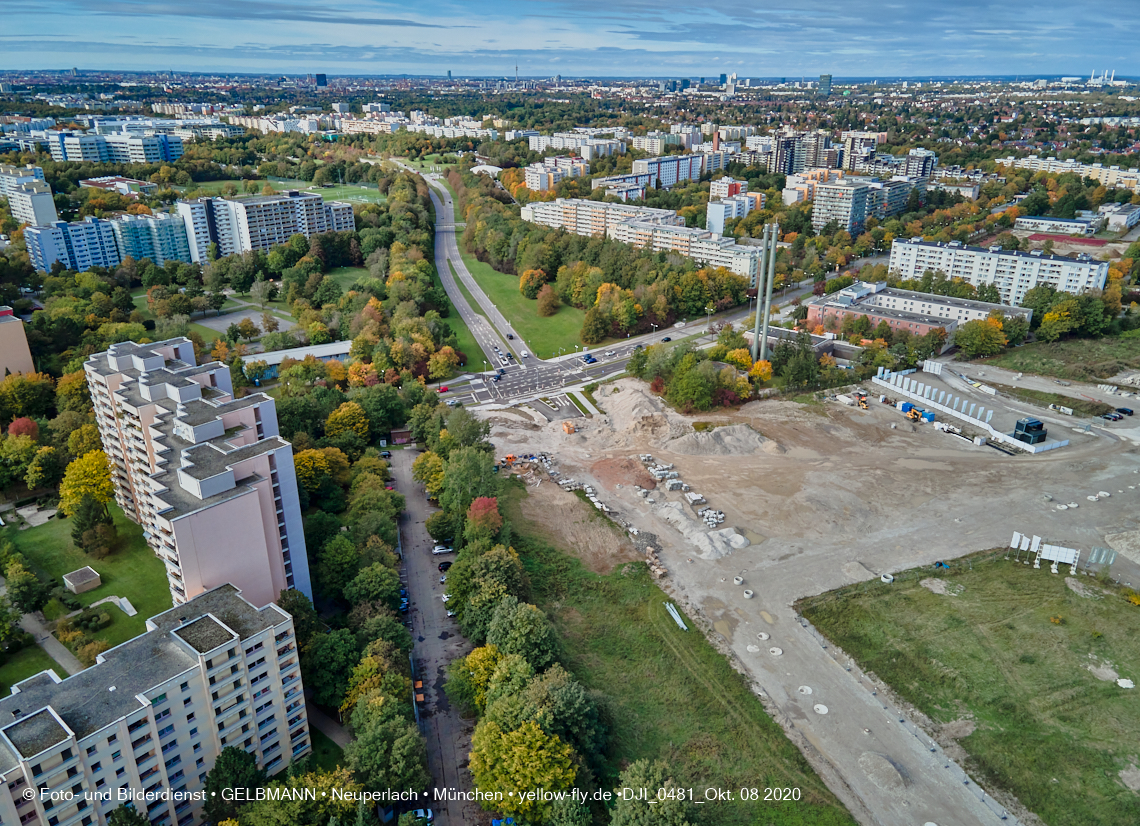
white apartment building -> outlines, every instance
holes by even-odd
[[[860,282],[841,292],[841,296],[854,289],[853,296],[863,304],[897,311],[914,313],[937,318],[954,320],[960,325],[973,320],[985,320],[993,310],[999,310],[1008,317],[1020,316],[1028,322],[1032,316],[1033,309],[1007,306],[974,300],[936,295],[889,287],[885,282],[874,284]]]
[[[631,219],[614,224],[608,231],[608,236],[612,239],[641,248],[647,247],[655,251],[670,251],[692,258],[697,262],[727,269],[749,280],[750,287],[755,287],[763,248],[736,244],[731,238],[723,238],[705,230],[677,225],[660,224]]]
[[[192,343],[184,337],[151,344],[121,343],[88,358],[84,365],[103,447],[111,464],[116,501],[131,520],[141,525],[149,546],[165,564],[171,595],[176,606],[225,583],[235,584],[256,606],[273,603],[284,589],[296,589],[312,596],[291,443],[279,437],[274,399],[260,393],[235,399],[228,367],[220,362],[196,365]]]
[[[177,208],[185,226],[192,262],[206,261],[208,245],[212,242],[218,245],[219,257],[256,249],[266,251],[299,233],[309,237],[316,233],[355,230],[355,221],[351,204],[340,202],[326,202],[317,194],[289,190],[275,195],[233,200],[206,198],[178,202]]]
[[[844,178],[831,182],[816,184],[814,204],[812,210],[812,224],[817,233],[831,221],[836,221],[840,227],[854,236],[862,233],[868,213],[868,200],[872,189],[868,183],[848,178]]]
[[[1105,221],[1103,216],[1098,215],[1093,217],[1068,219],[1039,216],[1027,216],[1019,217],[1015,220],[1014,229],[1040,233],[1052,233],[1076,236],[1092,235],[1104,225]]]
[[[706,228],[717,235],[723,235],[726,222],[732,219],[743,218],[756,209],[764,208],[765,196],[761,193],[749,193],[745,192],[715,201],[710,201],[707,206]]]
[[[30,183],[25,183],[11,189],[7,195],[12,216],[19,225],[45,226],[59,220],[50,186],[45,182],[38,181]]]
[[[185,225],[181,216],[165,213],[158,213],[153,215],[121,215],[110,222],[121,258],[131,257],[136,261],[148,258],[161,267],[168,260],[191,262],[190,250]]]
[[[530,164],[524,171],[526,189],[536,192],[552,189],[559,182],[567,178],[584,176],[589,174],[589,165],[583,158],[565,157],[553,157],[544,159],[541,163]]]
[[[1129,203],[1123,204],[1102,204],[1098,211],[1106,220],[1107,230],[1115,232],[1123,232],[1140,222],[1140,206]]]
[[[119,793],[135,793],[134,806],[156,826],[192,826],[203,823],[204,783],[223,748],[230,746],[248,751],[271,776],[312,751],[292,616],[275,605],[255,608],[231,585],[223,585],[146,621],[146,632],[99,655],[95,665],[63,680],[51,669],[17,683],[0,702],[0,821],[19,826],[105,826],[109,814],[123,803]]]
[[[736,180],[730,177],[725,177],[712,181],[710,185],[710,200],[722,199],[748,192],[748,184],[746,180]]]
[[[631,219],[646,223],[679,226],[684,226],[684,220],[673,210],[633,206],[622,203],[614,203],[581,199],[557,199],[551,202],[533,202],[521,208],[521,219],[534,223],[566,230],[577,235],[597,237],[605,236],[613,225]]]
[[[83,134],[63,132],[48,133],[50,151],[53,161],[133,163],[154,163],[174,161],[183,156],[183,146],[181,137],[165,134],[146,135],[124,134]]]
[[[1073,172],[1084,178],[1093,178],[1108,188],[1116,188],[1137,189],[1140,184],[1140,168],[1123,169],[1118,166],[1105,167],[1101,164],[1081,164],[1072,159],[1062,161],[1055,158],[1046,159],[1032,155],[1026,158],[1016,158],[1012,156],[1002,159],[997,159],[995,163],[1010,167],[1057,174],[1069,172]]]
[[[43,170],[40,166],[27,165],[23,167],[12,165],[0,164],[0,197],[7,198],[12,190],[24,184],[32,184],[45,181]]]
[[[56,261],[62,262],[67,269],[82,272],[98,266],[110,269],[118,266],[121,260],[110,221],[89,216],[82,222],[55,221],[46,226],[26,227],[25,232],[25,244],[32,263],[38,270],[49,271]]]
[[[673,156],[633,160],[632,175],[650,175],[651,185],[660,188],[670,188],[681,181],[698,180],[704,170],[705,156],[701,154]]]
[[[532,151],[543,152],[550,148],[574,150],[583,159],[590,160],[600,157],[624,153],[626,146],[624,142],[615,138],[599,138],[587,133],[556,133],[552,135],[533,135],[528,137],[528,148]]]
[[[987,248],[965,246],[958,242],[945,243],[924,241],[920,238],[908,240],[894,240],[888,269],[905,279],[919,278],[927,271],[941,271],[951,278],[960,278],[976,287],[992,283],[999,289],[1003,304],[1020,305],[1029,290],[1041,284],[1049,284],[1059,291],[1079,294],[1089,290],[1103,289],[1108,273],[1108,262],[1093,261],[1087,254],[1074,259],[1034,252],[1005,251],[996,246]]]

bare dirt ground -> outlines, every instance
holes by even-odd
[[[632,543],[616,529],[613,524],[599,515],[575,496],[548,482],[529,487],[528,497],[521,502],[520,509],[524,517],[532,523],[542,527],[546,539],[553,544],[576,555],[592,572],[609,573],[616,564],[643,558],[634,551]]]
[[[642,382],[624,378],[594,393],[604,416],[581,420],[577,434],[564,434],[558,422],[534,427],[533,419],[492,414],[492,440],[500,452],[549,452],[561,474],[595,486],[599,497],[632,527],[658,535],[662,560],[670,573],[664,586],[687,611],[700,615],[712,639],[750,676],[766,706],[859,820],[891,826],[931,821],[943,826],[999,824],[1003,807],[964,780],[948,752],[930,745],[943,738],[914,726],[911,716],[890,705],[890,693],[802,623],[792,607],[796,599],[891,572],[1008,544],[1013,531],[1036,534],[1069,547],[1115,546],[1108,538],[1140,531],[1140,448],[1105,433],[1076,440],[1067,448],[1035,456],[1009,456],[906,421],[897,410],[874,402],[866,412],[832,403],[808,404],[771,400],[752,402],[735,412],[701,415],[697,420],[723,426],[697,433],[691,420],[665,407]],[[735,538],[709,551],[710,533],[679,493],[656,489],[644,498],[614,473],[645,452],[675,467],[684,482],[725,515],[724,528]],[[558,511],[557,502],[578,500],[548,481],[532,491],[529,517],[546,526],[556,545],[569,550],[590,545]],[[629,557],[612,533],[588,552],[591,566],[602,571]],[[883,793],[883,761],[860,759],[866,753],[885,755],[907,780],[906,796]],[[1140,567],[1122,554],[1112,568],[1121,581],[1140,585]],[[1056,511],[1056,502],[1081,502],[1078,510]],[[1112,498],[1088,503],[1087,495],[1111,490]],[[805,684],[816,691],[807,701],[797,688]],[[812,709],[815,702],[830,709],[826,716]],[[770,640],[756,645],[757,633],[769,634]]]

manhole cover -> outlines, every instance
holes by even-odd
[[[825,705],[821,704],[815,704],[813,707],[818,714],[825,715],[828,713],[828,709]]]
[[[774,656],[782,655],[782,649],[777,647],[773,647],[769,649],[769,653]]]
[[[798,688],[798,692],[804,695],[810,695],[814,692],[811,687],[805,685]]]
[[[769,639],[770,635],[766,632],[760,632],[756,635],[761,641],[765,641]]]

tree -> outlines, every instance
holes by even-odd
[[[68,516],[74,515],[83,497],[88,495],[105,507],[112,499],[113,491],[110,467],[105,453],[100,450],[93,450],[74,460],[68,465],[60,486],[60,509]]]
[[[473,500],[481,496],[496,496],[498,491],[498,480],[494,470],[494,462],[489,454],[475,447],[460,447],[451,453],[445,466],[443,487],[439,497],[440,504],[445,509],[457,513],[465,513]]]
[[[558,645],[553,627],[543,612],[533,604],[521,603],[515,596],[507,596],[500,601],[494,611],[487,634],[487,642],[504,654],[515,654],[524,657],[538,672],[556,662]]]
[[[303,592],[293,589],[281,591],[277,601],[277,605],[291,615],[293,619],[295,633],[299,648],[304,649],[315,635],[321,630],[322,624],[312,603]]]
[[[293,774],[282,781],[270,783],[270,789],[280,789],[276,799],[271,798],[246,805],[242,810],[240,821],[243,826],[330,826],[334,823],[352,824],[362,786],[355,781],[350,768],[339,766],[330,771],[319,770],[304,774]]]
[[[319,307],[329,304],[336,304],[342,296],[342,292],[341,288],[337,282],[329,276],[325,276],[320,282],[313,296],[313,302],[315,306]]]
[[[73,372],[64,374],[57,382],[55,391],[56,395],[56,407],[61,412],[67,410],[83,413],[91,409],[91,400],[84,370],[77,370]]]
[[[97,427],[92,424],[84,424],[75,430],[68,436],[67,443],[68,452],[74,457],[79,458],[93,451],[101,450],[101,441]]]
[[[533,721],[527,721],[514,731],[503,731],[496,722],[484,720],[479,723],[473,735],[470,768],[477,787],[484,792],[501,792],[503,799],[491,804],[494,809],[535,822],[544,822],[552,805],[523,794],[535,789],[542,789],[551,792],[567,791],[572,788],[576,775],[573,749],[556,736],[548,735]]]
[[[635,762],[621,773],[619,783],[622,788],[655,790],[649,795],[650,800],[638,799],[635,795],[626,800],[619,796],[610,821],[611,826],[692,826],[687,816],[688,805],[682,794],[658,794],[656,790],[674,790],[679,788],[669,775],[667,765],[659,760],[651,762],[643,759]]]
[[[74,543],[77,547],[86,550],[93,539],[99,539],[103,537],[87,537],[88,533],[95,532],[101,525],[113,529],[113,521],[105,503],[100,503],[92,494],[83,494],[72,517],[71,536]]]
[[[771,380],[773,372],[771,362],[763,360],[757,360],[749,371],[749,377],[759,384],[765,383]]]
[[[260,330],[250,317],[246,317],[241,320],[237,326],[238,331],[241,337],[245,338],[247,341],[251,341],[260,334]]]
[[[26,374],[16,373],[5,376],[0,383],[0,419],[8,419],[24,416],[36,418],[43,418],[47,416],[55,401],[55,383],[51,376],[45,373],[33,373]]]
[[[271,299],[272,293],[275,288],[271,281],[260,280],[253,283],[250,289],[251,299],[264,311]]]
[[[55,447],[45,446],[38,449],[28,467],[25,477],[25,483],[29,490],[56,486],[63,477],[64,465],[59,452]]]
[[[428,371],[431,378],[438,381],[448,377],[459,365],[459,356],[451,346],[444,346],[429,358]]]
[[[561,305],[561,300],[557,293],[549,284],[544,284],[537,294],[537,312],[540,317],[549,317],[555,315],[558,311]]]
[[[431,777],[427,768],[426,745],[416,725],[407,719],[393,717],[356,730],[356,739],[344,750],[347,762],[367,790],[376,791],[388,789],[406,791],[423,791],[430,785]]]
[[[244,750],[233,746],[226,746],[218,756],[213,767],[207,774],[203,788],[205,795],[203,813],[207,821],[218,825],[222,820],[237,819],[241,801],[251,799],[256,790],[265,785],[266,779],[264,771],[258,768],[255,757]],[[243,789],[247,794],[239,796],[227,792]]]
[[[35,574],[28,570],[20,559],[16,559],[8,562],[5,573],[7,588],[7,597],[14,608],[22,614],[28,614],[40,609],[47,600],[47,590]]]
[[[465,538],[468,544],[481,539],[492,540],[502,526],[503,521],[495,497],[480,497],[473,500],[467,511],[465,530]]]
[[[964,358],[973,358],[996,355],[1007,345],[1007,339],[1002,330],[1002,322],[996,318],[974,319],[966,322],[959,327],[955,334],[954,340]]]
[[[28,471],[38,449],[35,440],[29,435],[12,435],[0,441],[0,490],[25,480]]]
[[[111,811],[106,818],[108,826],[150,826],[150,820],[136,809],[132,803],[124,803]]]
[[[413,462],[413,479],[425,485],[427,492],[434,497],[438,495],[444,484],[444,464],[442,459],[432,451],[427,451],[419,455]]]
[[[366,602],[380,602],[394,609],[398,606],[401,583],[397,573],[379,563],[374,563],[360,570],[357,576],[344,587],[344,597],[349,603],[354,605]]]
[[[425,522],[425,528],[431,537],[437,541],[449,540],[453,540],[455,535],[455,521],[452,515],[442,510],[438,510],[429,516]]]
[[[358,552],[352,542],[342,534],[338,534],[324,544],[317,557],[316,572],[321,594],[329,598],[338,599],[344,596],[345,588],[356,578],[362,566]]]
[[[353,633],[346,629],[339,629],[330,633],[317,635],[311,643],[304,676],[307,689],[311,689],[314,702],[322,706],[335,709],[341,707],[353,669],[360,660],[360,654]]]
[[[279,330],[279,322],[276,316],[268,312],[263,312],[261,316],[261,327],[266,334],[276,332]]]
[[[294,464],[297,480],[305,490],[312,494],[319,490],[324,480],[330,476],[330,469],[327,458],[320,450],[312,449],[306,449],[297,453],[294,458]]]
[[[334,437],[343,432],[352,432],[367,441],[369,434],[369,420],[363,408],[357,402],[351,401],[342,404],[328,416],[325,426],[325,432],[327,436]]]

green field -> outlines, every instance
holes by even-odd
[[[312,745],[311,760],[315,767],[325,771],[331,771],[343,763],[343,750],[334,742],[309,722],[309,731]]]
[[[369,278],[370,274],[368,269],[363,267],[340,267],[329,270],[324,274],[333,279],[346,293],[358,280],[364,278]]]
[[[67,670],[57,663],[42,649],[34,643],[11,655],[5,655],[0,666],[0,696],[7,696],[14,684],[48,669],[53,669],[61,679],[68,676]]]
[[[532,584],[533,597],[556,625],[563,649],[562,663],[587,687],[602,694],[612,725],[607,761],[612,775],[597,778],[599,787],[610,787],[623,765],[641,758],[664,760],[678,784],[701,790],[713,785],[724,789],[788,787],[801,789],[802,799],[797,802],[769,803],[724,802],[695,805],[699,824],[785,826],[830,826],[855,822],[811,769],[802,755],[767,714],[747,683],[697,630],[681,631],[664,608],[666,596],[653,582],[643,563],[629,563],[604,576],[592,573],[576,559],[535,537],[551,535],[551,530],[527,521],[518,504],[528,493],[518,483],[507,485],[500,501],[515,532],[513,544],[522,557]],[[584,503],[583,519],[595,515]]]
[[[1047,408],[1051,403],[1071,408],[1076,416],[1099,416],[1114,410],[1113,406],[1108,404],[1061,394],[1034,390],[1028,388],[994,383],[990,385],[1001,392],[1021,400]]]
[[[1105,337],[1097,339],[1075,339],[1053,343],[1037,342],[1010,349],[999,356],[978,362],[1032,374],[1087,381],[1107,378],[1127,370],[1140,368],[1140,338]]]
[[[896,575],[894,584],[863,583],[800,601],[798,607],[820,630],[922,712],[941,724],[964,719],[976,728],[959,741],[971,757],[966,767],[982,782],[1005,789],[1049,825],[1135,826],[1140,820],[1140,798],[1122,784],[1119,772],[1136,761],[1140,714],[1133,691],[1122,690],[1106,670],[1100,680],[1089,668],[1113,667],[1120,677],[1140,682],[1140,608],[1091,577],[1078,577],[1090,596],[1081,596],[1066,586],[1067,565],[1058,576],[1004,558],[1004,552],[985,553],[954,562],[951,571],[915,570]],[[934,577],[955,596],[935,594],[919,582]]]
[[[203,191],[210,195],[220,195],[225,184],[232,183],[238,188],[238,197],[246,197],[259,196],[264,185],[268,183],[278,192],[292,189],[320,194],[325,201],[346,201],[356,203],[378,203],[386,201],[386,196],[379,193],[375,184],[338,184],[328,187],[317,186],[307,181],[273,178],[268,180],[257,179],[258,191],[252,194],[244,192],[244,181],[235,179],[200,182],[195,182],[188,186],[178,188],[185,191]]]
[[[564,304],[553,317],[543,318],[537,315],[537,302],[527,299],[518,290],[518,276],[499,273],[488,264],[483,263],[468,253],[463,253],[461,257],[471,274],[490,299],[508,320],[515,332],[538,358],[550,358],[560,348],[571,350],[580,342],[579,335],[585,316],[583,311]]]
[[[129,521],[114,503],[110,507],[120,540],[119,548],[103,559],[95,561],[73,545],[70,536],[70,520],[54,518],[43,525],[25,530],[5,530],[0,537],[12,541],[37,572],[60,584],[62,575],[88,565],[100,574],[102,584],[97,588],[79,595],[77,599],[84,606],[108,596],[126,597],[138,612],[135,617],[128,617],[116,607],[107,604],[99,607],[112,615],[114,622],[109,626],[94,633],[93,637],[105,639],[113,646],[144,632],[146,619],[170,607],[172,603],[164,565],[145,543],[141,527]]]

